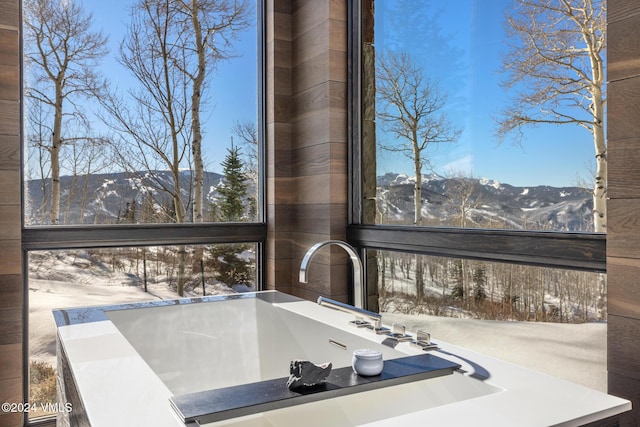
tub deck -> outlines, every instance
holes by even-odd
[[[286,387],[287,377],[176,396],[169,399],[174,409],[185,423],[192,422],[203,424],[309,403],[393,386],[452,374],[460,365],[429,354],[420,354],[385,361],[383,370],[380,375],[369,377],[357,376],[351,367],[345,367],[332,370],[326,382],[316,386],[292,391]]]
[[[439,350],[429,353],[463,367],[450,375],[407,383],[347,396],[337,397],[211,423],[210,426],[295,426],[416,425],[432,424],[488,426],[537,426],[546,425],[577,426],[619,414],[632,408],[628,401],[479,354],[448,344],[438,336]],[[60,353],[68,365],[66,376],[72,380],[83,408],[75,407],[71,414],[82,411],[92,426],[145,425],[173,427],[186,425],[171,408],[170,398],[176,394],[150,365],[108,317],[97,315],[81,316],[98,320],[93,322],[68,321],[78,314],[68,311],[56,314],[56,319],[67,319],[58,326]],[[359,347],[364,342],[380,346],[384,338],[368,331],[347,326],[352,316],[292,297],[277,299],[284,294],[271,291],[260,294],[278,309],[275,313],[287,319],[293,314],[317,324],[320,329],[352,336]],[[401,342],[392,350],[393,358],[426,353]],[[257,371],[269,371],[268,362]],[[276,346],[269,346],[269,352],[277,351]],[[195,341],[195,349],[205,341]],[[280,369],[274,378],[283,377]],[[173,370],[166,378],[175,378]]]

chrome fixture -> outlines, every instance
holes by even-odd
[[[411,342],[411,345],[418,347],[425,351],[433,350],[438,348],[437,344],[431,341],[430,333],[422,330],[418,330],[416,340]]]
[[[382,327],[382,316],[377,313],[352,306],[351,305],[320,296],[317,301],[319,305],[324,306],[348,313],[356,316],[356,320],[351,322],[353,325],[360,327],[368,327],[374,329],[376,332],[381,331],[388,332],[390,329]]]
[[[393,323],[391,330],[387,335],[391,338],[399,342],[414,340],[412,336],[406,333],[406,326],[402,324]]]
[[[307,274],[309,264],[312,258],[318,250],[325,246],[332,245],[337,245],[347,252],[352,262],[353,275],[354,297],[354,305],[359,308],[364,308],[364,287],[363,265],[356,250],[345,242],[338,240],[327,240],[313,245],[306,253],[302,261],[299,274],[299,281],[302,283],[308,283]]]

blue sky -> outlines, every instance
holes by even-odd
[[[415,53],[414,58],[423,58],[423,67],[448,95],[447,112],[451,121],[464,129],[457,144],[440,146],[430,153],[434,171],[443,175],[458,173],[470,174],[477,178],[488,178],[519,186],[549,185],[558,186],[575,185],[579,177],[590,183],[590,168],[595,166],[593,145],[590,133],[578,125],[546,126],[526,129],[523,145],[517,146],[508,141],[499,144],[493,135],[496,129],[494,118],[507,103],[509,95],[498,85],[503,77],[499,74],[501,54],[505,49],[502,19],[511,0],[450,0],[446,2],[435,0],[427,2],[434,6],[425,14],[401,6],[402,0],[376,1],[376,50],[404,50]],[[387,152],[379,156],[378,173],[402,172],[412,175],[412,163],[409,158]],[[409,14],[395,19],[394,8],[403,10]],[[430,61],[434,62],[434,49],[436,66],[430,66]],[[415,0],[404,0],[415,5]],[[385,135],[379,133],[378,137],[384,139]],[[397,20],[403,21],[401,25],[396,24]]]
[[[256,26],[244,32],[238,41],[237,48],[238,56],[219,64],[216,70],[209,92],[211,101],[204,112],[203,123],[204,134],[203,145],[205,168],[210,171],[221,173],[222,169],[220,164],[224,159],[230,146],[232,136],[238,142],[232,131],[235,121],[257,121],[257,49]],[[131,84],[131,79],[124,68],[114,60],[117,54],[119,44],[125,34],[127,26],[130,20],[129,15],[130,6],[135,0],[113,0],[107,1],[83,0],[84,8],[93,14],[95,24],[109,39],[110,54],[103,62],[104,72],[111,82],[123,88]]]
[[[549,185],[558,186],[575,185],[579,178],[590,183],[590,169],[594,163],[593,147],[590,134],[579,126],[548,126],[526,130],[522,147],[507,141],[499,145],[493,135],[496,127],[493,117],[508,102],[508,96],[500,86],[500,53],[504,50],[503,15],[511,0],[450,0],[445,3],[438,0],[426,1],[432,5],[422,14],[414,7],[409,16],[399,17],[401,25],[394,23],[392,9],[402,4],[403,0],[378,0],[376,4],[376,49],[398,48],[414,52],[420,57],[448,96],[447,113],[452,121],[464,130],[457,144],[436,147],[429,155],[435,172],[442,174],[462,173],[520,186]],[[257,71],[256,66],[256,34],[254,28],[243,35],[238,49],[243,55],[219,65],[212,88],[213,107],[208,110],[205,141],[207,169],[219,172],[232,135],[231,128],[236,120],[256,120]],[[132,0],[114,0],[107,2],[85,0],[85,7],[93,12],[96,22],[110,38],[111,55],[115,55],[129,19],[128,10]],[[395,172],[413,174],[411,160],[401,155],[379,152],[377,173]],[[110,59],[105,59],[105,71],[112,80],[127,83],[127,73]],[[418,4],[417,0],[405,0],[410,5]],[[385,139],[385,133],[378,131],[379,138]],[[433,49],[440,49],[435,55]]]

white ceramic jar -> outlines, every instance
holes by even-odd
[[[353,352],[352,365],[354,372],[359,375],[366,376],[374,376],[378,375],[382,372],[384,363],[382,358],[382,354],[380,351],[369,349],[358,349]]]

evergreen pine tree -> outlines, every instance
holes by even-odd
[[[247,191],[247,178],[244,172],[244,167],[239,148],[232,146],[222,164],[224,172],[224,184],[218,188],[218,192],[221,196],[218,204],[215,208],[219,215],[219,220],[229,222],[246,220],[246,214],[247,210],[244,204]],[[210,259],[208,263],[215,271],[215,278],[219,281],[228,285],[241,284],[252,285],[254,275],[252,262],[239,256],[251,246],[246,244],[226,244],[214,246],[209,249]]]
[[[244,200],[247,193],[247,178],[244,172],[244,165],[240,155],[240,151],[238,147],[232,147],[228,151],[227,155],[222,163],[224,174],[224,184],[217,189],[221,196],[220,208],[221,220],[229,222],[236,221],[242,221],[245,217],[246,210],[244,204]]]
[[[451,295],[455,300],[463,300],[465,296],[463,270],[462,260],[458,259],[454,259],[452,269],[450,272],[450,280],[453,285]]]
[[[478,266],[474,270],[473,276],[474,290],[473,289],[474,295],[474,301],[479,302],[484,301],[487,297],[485,288],[487,280],[486,273],[483,267]]]
[[[136,210],[137,212],[137,206],[135,200],[131,202],[127,202],[123,212],[120,208],[117,215],[116,223],[121,224],[126,224],[136,223],[137,219]]]
[[[211,258],[210,264],[215,270],[214,276],[217,280],[230,286],[237,284],[245,284],[248,286],[252,286],[254,274],[251,261],[240,257],[241,253],[245,250],[249,249],[249,245],[245,244],[222,244],[211,247],[209,251]]]

